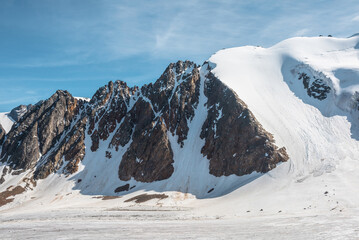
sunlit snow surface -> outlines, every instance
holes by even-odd
[[[102,142],[98,151],[92,154],[89,149],[90,139],[86,137],[86,156],[80,167],[80,172],[67,178],[59,174],[53,174],[48,179],[39,181],[36,188],[17,197],[14,202],[6,205],[0,209],[0,234],[6,238],[74,238],[114,237],[128,239],[186,239],[190,238],[215,239],[352,239],[359,238],[359,149],[358,112],[355,108],[353,97],[359,86],[359,36],[346,39],[330,38],[294,38],[286,40],[268,49],[250,46],[220,50],[209,59],[215,75],[236,92],[254,114],[264,128],[273,134],[277,145],[286,147],[290,160],[264,175],[257,174],[241,177],[234,176],[217,178],[208,174],[208,161],[199,152],[203,144],[199,137],[200,128],[205,118],[203,87],[203,68],[202,71],[201,94],[196,116],[190,124],[189,138],[181,150],[174,137],[169,135],[174,154],[175,172],[170,179],[153,183],[139,183],[133,180],[129,182],[131,186],[136,185],[135,189],[128,194],[112,200],[103,200],[98,195],[113,195],[113,189],[124,184],[117,176],[119,161],[103,158],[106,149],[101,150],[101,146],[108,146],[108,142]],[[296,75],[301,72],[323,79],[333,89],[323,101],[309,97]],[[155,199],[140,204],[124,201],[143,193],[154,193],[163,191],[170,197],[161,200]],[[17,183],[27,173],[7,180],[0,188],[4,189]],[[124,151],[112,152],[113,159],[120,159]],[[213,187],[214,191],[207,195],[208,190]],[[98,159],[103,159],[104,163],[99,164]],[[77,179],[82,179],[81,184],[77,183]]]
[[[14,123],[15,122],[11,119],[12,118],[7,115],[10,113],[0,113],[0,123],[2,127],[3,127],[6,132],[9,132],[11,128]]]

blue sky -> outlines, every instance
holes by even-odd
[[[140,85],[156,80],[170,62],[189,59],[200,64],[217,51],[224,48],[246,45],[259,45],[268,47],[286,38],[297,36],[316,36],[320,34],[347,37],[359,31],[359,4],[358,0],[296,1],[279,0],[275,1],[255,0],[251,1],[233,0],[226,1],[214,0],[182,0],[178,1],[164,0],[157,1],[139,0],[126,1],[116,0],[60,0],[0,0],[0,112],[8,111],[19,104],[35,103],[50,96],[58,89],[66,89],[76,96],[91,97],[98,88],[111,80],[121,79],[131,85]]]

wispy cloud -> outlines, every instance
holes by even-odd
[[[309,29],[305,28],[301,29],[297,31],[292,35],[295,36],[300,36],[298,37],[303,36],[304,36],[309,33]]]
[[[357,22],[359,22],[359,15],[358,15],[354,17],[353,16],[352,21]]]
[[[134,1],[97,1],[91,0],[87,2],[65,0],[56,2],[43,0],[32,3],[31,8],[39,15],[30,15],[26,13],[25,18],[29,19],[28,26],[36,36],[40,36],[51,45],[49,50],[33,59],[28,59],[24,62],[0,61],[3,66],[34,67],[55,66],[62,66],[111,61],[143,54],[157,58],[167,58],[175,56],[207,56],[217,49],[245,44],[262,44],[268,46],[286,37],[311,34],[315,35],[328,33],[335,34],[350,34],[354,27],[354,22],[358,21],[358,3],[352,0],[344,1],[311,1],[307,0],[296,2],[282,0],[273,2],[261,0],[249,1],[219,1],[215,0],[207,1],[193,1],[188,0],[176,1],[146,1],[142,0]],[[24,22],[14,21],[13,27],[21,27]],[[347,21],[346,16],[352,16],[351,21]],[[40,26],[39,30],[33,26]]]

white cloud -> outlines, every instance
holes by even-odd
[[[292,35],[295,36],[300,36],[298,37],[303,36],[304,36],[309,33],[309,29],[305,28],[303,29],[301,29],[297,31]]]

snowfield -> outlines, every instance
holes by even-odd
[[[136,190],[115,198],[101,196],[113,195],[113,189],[124,183],[118,179],[117,172],[119,162],[109,161],[100,165],[93,160],[105,154],[101,150],[101,145],[107,146],[108,142],[100,142],[99,150],[93,153],[86,147],[86,155],[78,173],[68,177],[56,173],[44,180],[40,180],[33,191],[28,191],[16,197],[14,201],[0,208],[0,239],[50,239],[95,239],[99,238],[142,239],[359,239],[359,46],[359,35],[347,39],[323,37],[288,39],[270,48],[248,46],[221,50],[213,55],[209,60],[212,71],[218,78],[235,91],[246,104],[266,130],[272,133],[278,147],[285,147],[290,157],[289,161],[281,164],[266,174],[253,173],[247,176],[214,177],[208,173],[208,161],[199,153],[203,142],[199,139],[200,127],[206,117],[198,113],[189,126],[188,139],[179,155],[175,137],[169,135],[175,158],[175,172],[170,179],[152,183],[141,183],[131,180],[130,185],[137,185]],[[306,76],[312,82],[316,80],[321,84],[318,88],[322,92],[328,87],[332,90],[321,100],[309,95],[300,76]],[[18,184],[27,173],[6,178],[6,182],[0,187],[1,191]],[[154,198],[140,203],[130,199],[146,193]],[[205,95],[201,94],[197,111],[204,111]],[[121,159],[123,152],[113,152],[114,159]],[[203,94],[204,76],[202,75],[201,89]],[[215,190],[208,195],[208,189],[214,186]],[[166,194],[164,198],[159,198],[157,194]],[[0,115],[2,123],[5,115]],[[4,166],[0,166],[0,174]]]
[[[11,117],[8,116],[9,113],[0,113],[0,123],[2,127],[3,127],[7,134],[7,132],[9,132],[14,122],[11,118]]]
[[[260,212],[253,215],[230,218],[224,216],[198,217],[183,209],[144,208],[140,210],[118,209],[116,200],[109,200],[106,207],[101,203],[86,207],[82,206],[75,206],[64,209],[57,209],[34,212],[24,212],[15,214],[1,213],[0,218],[0,229],[1,239],[225,239],[335,239],[358,239],[358,221],[357,217],[359,212],[354,212],[339,214],[309,214],[305,215],[267,214]]]
[[[239,97],[246,103],[257,118],[267,130],[273,134],[278,146],[285,146],[290,157],[290,161],[282,164],[275,169],[223,198],[228,199],[223,205],[227,205],[228,201],[248,208],[254,205],[272,209],[279,206],[289,211],[304,209],[313,206],[324,209],[357,208],[359,204],[358,176],[359,168],[359,152],[358,109],[348,109],[347,101],[343,103],[343,95],[348,92],[354,95],[354,90],[359,88],[359,78],[351,78],[351,76],[359,76],[359,51],[355,47],[359,41],[359,37],[344,39],[320,37],[316,38],[295,38],[286,40],[268,49],[256,47],[243,47],[224,50],[218,52],[208,60],[216,66],[213,71],[223,82],[236,91]],[[301,72],[305,71],[324,77],[333,90],[323,102],[308,96],[302,84],[295,75],[296,71]],[[336,74],[339,69],[351,69],[349,76],[341,74],[342,79]],[[348,77],[352,80],[350,86],[342,87],[341,80],[345,81]]]

